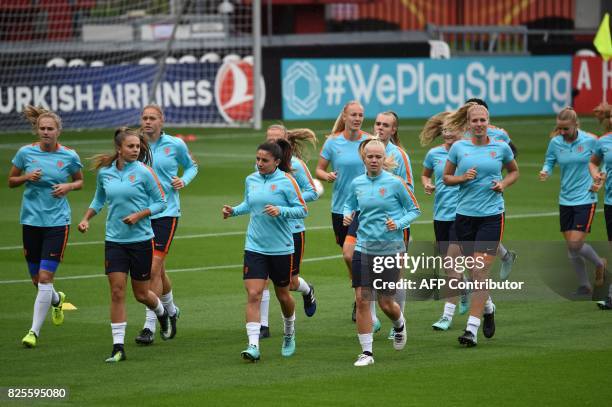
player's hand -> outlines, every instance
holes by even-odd
[[[435,192],[436,187],[435,186],[435,185],[434,185],[430,183],[424,185],[424,190],[426,195],[430,195]]]
[[[185,187],[185,185],[184,181],[180,178],[176,176],[173,176],[172,179],[171,184],[172,186],[175,190],[179,190]]]
[[[327,175],[327,182],[329,183],[333,183],[337,178],[337,171],[333,171],[335,172],[328,172]]]
[[[87,220],[83,220],[78,224],[78,228],[79,232],[84,233],[88,231],[89,227],[89,221]]]
[[[502,182],[500,181],[492,181],[493,185],[491,188],[494,191],[499,193],[503,193],[505,188]]]
[[[390,218],[387,218],[386,222],[385,223],[389,231],[393,231],[397,230],[397,226],[394,221]]]
[[[52,186],[53,191],[52,192],[52,196],[56,198],[60,198],[68,194],[68,192],[72,191],[72,187],[68,184],[64,183],[65,184],[56,184]]]
[[[264,212],[270,216],[275,217],[280,215],[280,209],[276,206],[270,205],[266,205],[264,208]]]
[[[542,182],[547,180],[549,176],[548,172],[546,171],[540,171],[539,174],[539,178]]]
[[[601,188],[603,184],[600,182],[594,181],[589,189],[592,193],[593,192],[597,193]]]
[[[31,182],[35,182],[39,181],[42,175],[42,170],[40,169],[38,169],[36,170],[26,174],[26,180]]]
[[[464,181],[468,181],[472,180],[476,178],[477,174],[476,168],[470,168],[470,169],[466,171],[463,175],[463,177]]]
[[[354,216],[354,212],[349,215],[345,215],[343,218],[343,226],[348,226],[352,223]]]
[[[133,225],[140,221],[141,217],[140,217],[139,213],[133,213],[129,215],[122,219],[123,223],[130,225]]]
[[[227,218],[232,216],[233,212],[234,212],[232,207],[228,205],[224,205],[222,209],[223,219],[227,219]]]

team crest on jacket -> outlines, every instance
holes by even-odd
[[[134,183],[132,182],[134,182],[136,178],[135,175],[131,174],[133,175],[131,175],[128,177],[130,182]]]
[[[167,155],[171,154],[170,153],[170,149],[169,147],[165,147],[164,149],[164,153]]]
[[[384,196],[386,192],[385,188],[381,188],[380,187],[379,192],[381,196],[381,197],[385,197]]]
[[[58,162],[57,160],[57,166],[58,168],[62,168],[64,165],[63,161],[59,160]]]
[[[577,150],[580,154],[581,153],[584,151],[584,147],[582,146],[578,146]]]
[[[278,187],[274,184],[272,184],[270,188],[270,189],[273,193],[277,188]]]
[[[490,154],[491,157],[494,158],[496,157],[496,153],[495,151],[491,151]]]

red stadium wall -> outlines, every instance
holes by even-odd
[[[401,30],[423,30],[427,24],[446,25],[521,25],[540,20],[553,19],[563,19],[573,21],[575,16],[575,0],[498,0],[494,1],[486,0],[377,0],[365,3],[356,4],[358,19],[374,19],[383,20],[398,25]]]

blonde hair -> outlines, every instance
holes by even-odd
[[[358,105],[363,111],[363,107],[359,101],[355,100],[351,100],[345,104],[342,110],[338,116],[335,122],[331,132],[330,136],[333,136],[345,130],[345,121],[343,117],[347,110],[349,106],[353,105],[354,104]]]
[[[572,106],[567,106],[559,112],[556,118],[557,121],[571,121],[575,124],[577,129],[579,126],[579,122],[577,114]],[[558,126],[555,127],[550,134],[551,139],[559,134]]]
[[[393,157],[386,155],[386,147],[382,141],[379,137],[370,137],[360,143],[358,150],[361,158],[365,164],[366,154],[365,149],[371,145],[377,145],[381,147],[385,158],[383,162],[383,169],[387,171],[391,171],[397,167],[397,164],[393,158]]]
[[[159,114],[163,122],[164,118],[164,114],[162,109],[159,105],[155,104],[147,104],[142,110],[141,115],[142,117],[142,115],[146,109],[151,109],[156,110]]]
[[[109,167],[114,161],[118,159],[119,155],[118,149],[122,146],[123,141],[129,136],[137,136],[140,140],[140,152],[137,160],[149,165],[151,164],[151,152],[145,135],[142,131],[125,127],[121,127],[116,130],[114,136],[114,145],[116,149],[114,154],[97,154],[90,158],[91,162],[91,169],[97,170],[103,167]]]
[[[446,111],[437,114],[428,119],[424,127],[419,135],[420,142],[421,146],[426,146],[432,143],[435,138],[442,135],[443,129],[449,118],[452,113]]]
[[[58,131],[62,131],[62,122],[61,118],[57,114],[52,111],[43,108],[39,106],[28,105],[24,108],[23,113],[24,117],[31,123],[34,134],[37,134],[39,120],[42,118],[50,118],[55,121]]]
[[[399,118],[397,114],[395,112],[391,111],[387,111],[379,113],[379,115],[390,116],[393,120],[393,126],[395,127],[395,131],[391,136],[391,140],[393,144],[403,149],[405,149],[404,148],[401,143],[398,132],[399,130]]]
[[[296,157],[304,161],[308,161],[309,157],[309,144],[313,149],[317,149],[317,140],[316,135],[312,130],[305,128],[292,129],[288,130],[283,124],[272,124],[266,130],[280,130],[283,134],[284,138],[290,143],[293,153]]]
[[[593,111],[595,116],[603,127],[605,132],[607,133],[612,131],[612,122],[611,118],[612,110],[612,105],[603,102],[593,109]]]
[[[478,103],[474,102],[470,102],[465,104],[460,108],[448,117],[448,127],[451,131],[456,132],[464,132],[467,130],[471,113],[477,110],[484,110],[489,118],[489,113],[488,109],[484,106]]]

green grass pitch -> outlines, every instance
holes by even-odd
[[[467,317],[456,315],[451,331],[435,333],[430,327],[442,311],[443,301],[409,301],[406,307],[409,340],[404,352],[395,352],[385,335],[391,324],[379,310],[383,327],[374,342],[376,365],[361,370],[351,366],[360,350],[354,324],[350,321],[352,290],[330,226],[330,185],[321,200],[309,204],[305,259],[301,274],[315,285],[319,308],[314,318],[305,318],[300,297],[296,295],[296,354],[287,360],[280,356],[282,325],[278,303],[271,299],[270,320],[272,337],[261,342],[262,361],[247,365],[239,356],[247,341],[244,325],[245,294],[240,274],[247,217],[222,220],[221,205],[241,202],[245,177],[253,171],[255,149],[263,137],[263,131],[228,129],[168,129],[170,133],[197,134],[197,140],[188,144],[200,164],[200,175],[181,194],[183,213],[167,264],[174,287],[175,300],[182,310],[176,339],[164,343],[157,335],[154,346],[140,348],[133,342],[144,321],[144,308],[128,293],[127,361],[114,366],[103,363],[112,347],[109,319],[109,289],[103,270],[104,212],[92,220],[89,234],[79,234],[75,227],[93,197],[95,173],[85,170],[85,188],[69,195],[73,216],[72,229],[64,260],[57,273],[55,284],[79,310],[65,312],[65,325],[55,328],[47,317],[36,349],[24,349],[19,341],[30,327],[35,290],[30,282],[21,248],[21,228],[18,221],[22,189],[0,188],[0,315],[0,387],[69,387],[70,395],[66,403],[76,405],[271,405],[306,404],[320,406],[391,404],[396,405],[607,405],[612,396],[609,379],[612,368],[612,313],[597,310],[592,301],[570,302],[549,291],[524,259],[548,255],[557,247],[561,261],[566,256],[558,226],[559,168],[547,183],[537,181],[554,118],[550,117],[501,118],[494,123],[508,130],[519,149],[520,180],[505,193],[507,217],[504,241],[520,253],[512,279],[530,281],[538,294],[497,297],[497,334],[489,341],[480,334],[478,348],[462,349],[457,342]],[[399,133],[410,155],[417,183],[416,194],[424,212],[412,229],[414,242],[431,242],[434,236],[431,221],[433,199],[424,195],[419,180],[425,150],[416,139],[424,120],[403,121]],[[111,130],[63,133],[60,142],[77,150],[83,161],[95,153],[113,150]],[[6,180],[11,159],[19,147],[35,138],[29,134],[3,134],[0,140],[0,179]],[[589,239],[612,263],[603,220],[603,193]],[[294,122],[289,127],[311,127],[322,141],[332,122]],[[600,133],[593,119],[583,118],[583,129]],[[316,152],[308,164],[313,171],[316,164]],[[7,403],[25,406],[32,400]],[[372,120],[367,120],[363,129],[372,129]]]

